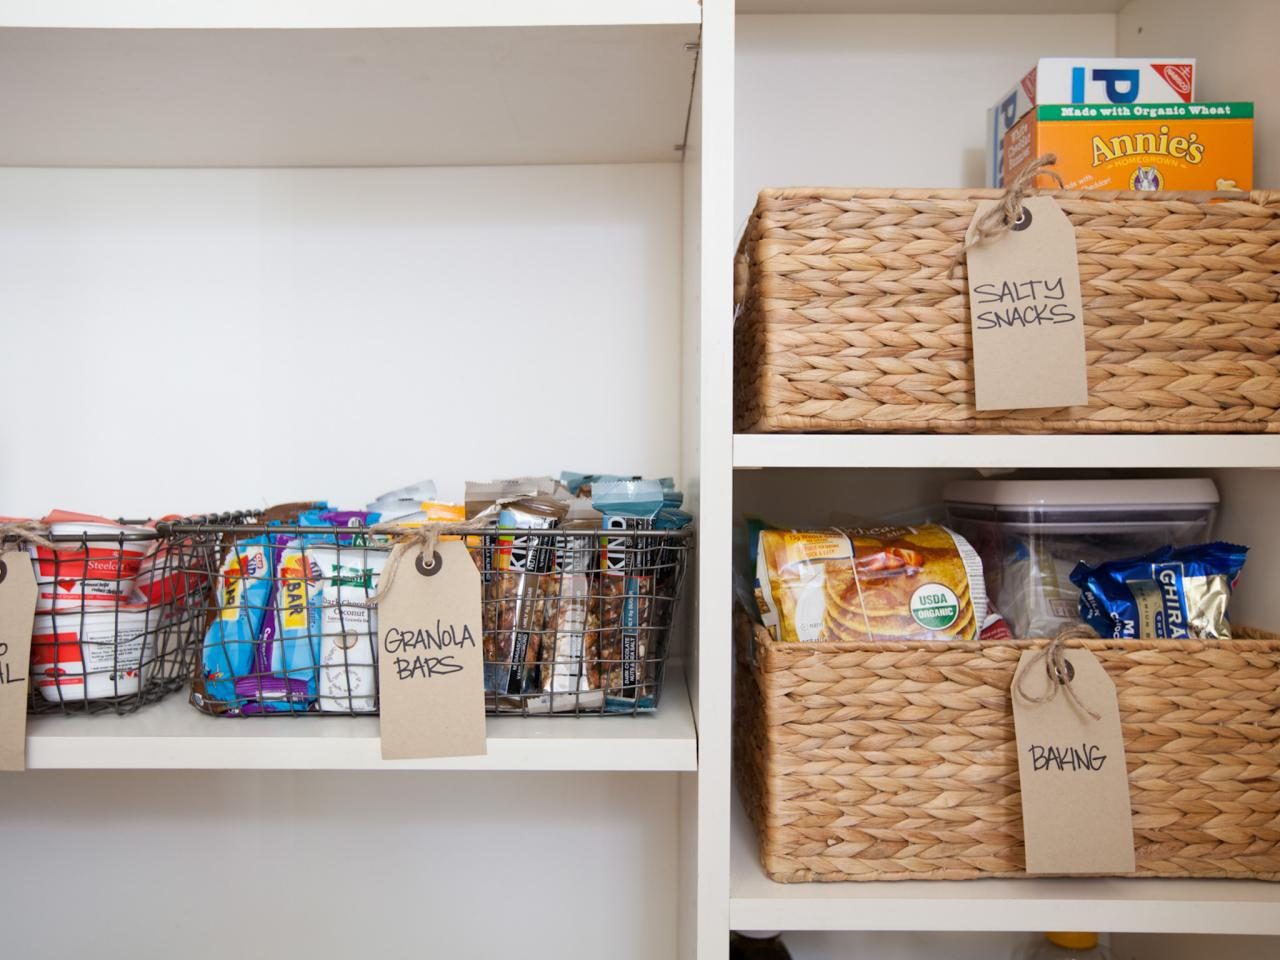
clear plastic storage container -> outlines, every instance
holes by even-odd
[[[1078,588],[1070,581],[1070,573],[1079,561],[1092,564],[1144,554],[1167,544],[1182,546],[1211,540],[1219,497],[1214,482],[1206,478],[1187,479],[1067,480],[1037,481],[1005,480],[951,482],[943,489],[949,525],[969,540],[982,558],[988,589],[995,608],[1004,616],[1014,637],[1051,637],[1063,626],[1079,623]]]

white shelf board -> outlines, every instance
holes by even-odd
[[[1084,878],[1072,879],[1010,879],[782,884],[769,880],[759,864],[755,834],[735,797],[732,830],[730,930],[984,931],[1087,930],[1114,932],[1280,935],[1280,884],[1259,881]]]
[[[650,162],[679,161],[693,75],[698,24],[685,21],[620,25],[606,20],[603,24],[371,29],[83,29],[0,27],[0,166],[111,167],[267,167],[436,166]]]
[[[734,438],[734,464],[735,468],[798,467],[1004,468],[1188,468],[1247,467],[1280,469],[1280,435],[1043,435],[737,434]]]
[[[699,0],[463,0],[233,0],[110,0],[0,0],[0,26],[78,28],[180,29],[300,29],[574,25],[613,24],[698,23],[700,18]]]
[[[736,8],[737,14],[1080,14],[1117,12],[1129,0],[737,0]]]
[[[630,717],[489,718],[487,756],[386,762],[381,759],[377,717],[324,717],[216,718],[197,713],[181,692],[128,716],[33,717],[28,720],[27,769],[268,770],[687,771],[696,769],[696,734],[685,683],[678,664],[670,665],[660,708],[654,715]]]

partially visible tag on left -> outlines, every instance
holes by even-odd
[[[1083,308],[1074,227],[1052,197],[1033,197],[1023,200],[1023,219],[1001,234],[970,247],[966,255],[974,361],[975,405],[979,411],[1088,405]],[[972,243],[980,220],[998,201],[980,200],[965,240]]]
[[[24,551],[10,549],[0,554],[0,771],[20,771],[25,769],[25,752],[31,641],[37,590],[30,556]]]
[[[480,575],[463,542],[440,540],[433,557],[424,557],[420,546],[402,546],[381,576],[394,578],[378,603],[378,660],[381,755],[385,759],[399,759],[483,755],[487,753]]]
[[[1039,650],[1024,650],[1015,673],[1011,692],[1017,743],[1027,874],[1131,874],[1136,868],[1128,775],[1115,686],[1091,650],[1074,648],[1063,650],[1071,691],[1061,687],[1050,697],[1053,684]]]

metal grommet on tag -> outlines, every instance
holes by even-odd
[[[1061,660],[1061,668],[1050,667],[1050,671],[1052,678],[1057,684],[1062,685],[1071,683],[1075,678],[1075,669],[1071,661],[1063,657]]]
[[[427,564],[424,560],[423,552],[418,553],[415,563],[417,571],[420,575],[429,577],[438,574],[442,568],[442,561],[438,551],[434,551],[432,557],[431,563]]]
[[[1015,231],[1023,231],[1030,227],[1033,219],[1031,211],[1024,206],[1021,210],[1017,220],[1011,225],[1011,229]]]
[[[4,581],[7,575],[7,567],[6,563],[2,560],[0,560],[0,584]]]

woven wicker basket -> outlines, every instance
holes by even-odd
[[[1280,432],[1280,192],[1224,195],[1061,192],[1055,195],[1076,229],[1085,317],[1090,401],[1088,407],[977,412],[974,405],[966,274],[962,265],[952,270],[978,200],[1002,195],[990,190],[864,190],[800,188],[762,191],[739,252],[736,289],[739,317],[735,328],[736,428],[740,431],[1131,432]]]
[[[928,643],[794,644],[774,642],[762,628],[739,627],[734,764],[741,794],[759,833],[763,868],[775,881],[949,879],[1025,875],[1018,772],[1009,688],[1020,654],[1032,641],[947,646]],[[1280,639],[1245,630],[1250,638],[1226,641],[1071,640],[1092,649],[1116,684],[1125,739],[1135,831],[1137,876],[1280,879]]]

